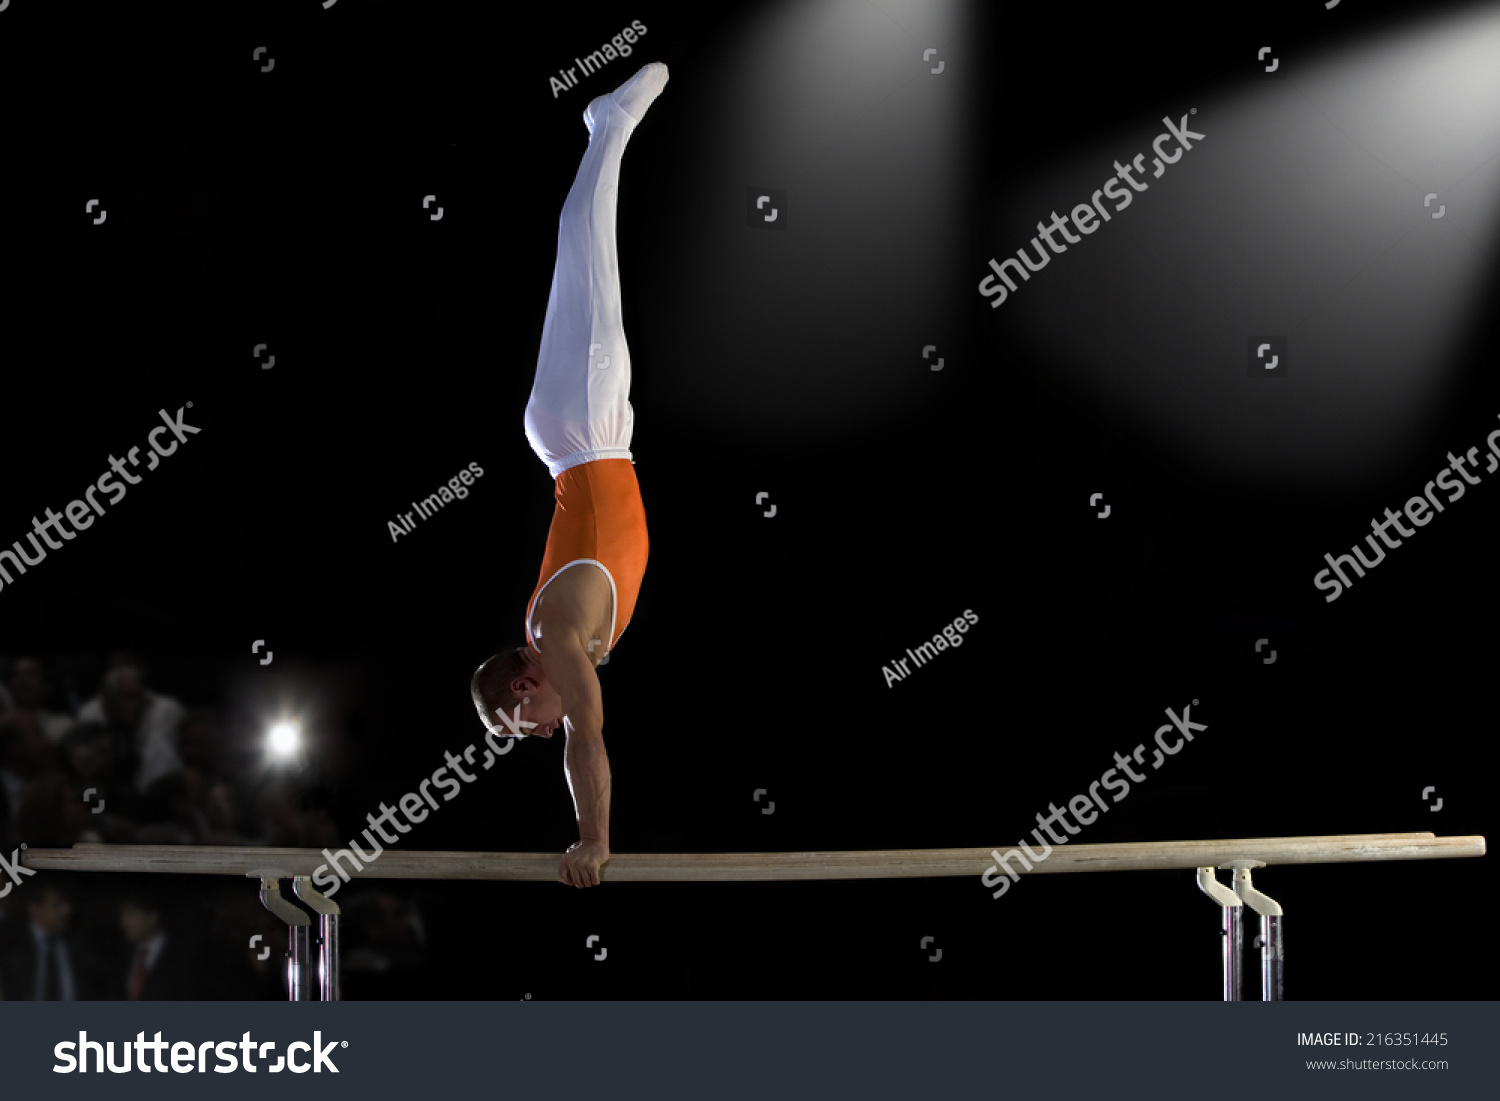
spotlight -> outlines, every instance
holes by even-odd
[[[271,726],[267,736],[267,748],[272,756],[285,759],[296,754],[301,744],[301,731],[295,723],[283,721]]]

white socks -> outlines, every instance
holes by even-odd
[[[641,120],[651,104],[664,88],[669,78],[667,66],[660,63],[648,63],[613,92],[598,97],[588,105],[584,113],[584,122],[592,137],[596,123],[613,107],[625,113],[632,127]]]

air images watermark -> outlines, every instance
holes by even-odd
[[[911,663],[919,668],[936,657],[938,653],[951,647],[956,649],[964,643],[963,635],[970,627],[978,622],[978,616],[970,609],[965,609],[962,614],[929,641],[919,645],[914,652],[908,647],[906,652]],[[910,676],[914,671],[908,664],[908,658],[898,658],[883,666],[882,673],[888,688]]]
[[[557,70],[558,76],[549,76],[549,86],[554,100],[562,93],[578,86],[581,82],[577,74],[580,68],[585,76],[592,75],[610,61],[629,56],[633,51],[633,45],[648,32],[639,19],[631,23],[599,48],[581,58],[575,57],[575,66]]]
[[[422,520],[428,520],[447,504],[468,497],[469,489],[484,472],[477,462],[472,462],[437,491],[418,502],[411,502],[413,510],[397,515],[396,521],[387,521],[388,531],[394,544],[402,535],[409,535],[415,530],[416,522],[413,518],[414,514]]]

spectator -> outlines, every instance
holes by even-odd
[[[206,925],[215,966],[205,971],[201,996],[206,999],[241,1000],[287,1000],[285,955],[288,939],[287,926],[259,905],[246,905],[240,884],[232,895],[221,894],[211,909]]]
[[[147,793],[147,802],[154,808],[161,808],[162,818],[142,827],[142,843],[148,834],[158,843],[221,845],[241,845],[249,843],[238,829],[242,811],[233,787],[223,782],[210,782],[198,771],[189,767],[169,774],[156,782]]]
[[[29,846],[67,848],[80,841],[98,842],[104,839],[92,826],[90,812],[82,800],[82,792],[66,774],[51,770],[28,784],[23,795],[18,824],[19,835]]]
[[[52,744],[60,743],[74,722],[68,715],[48,710],[46,705],[51,695],[51,688],[40,660],[30,656],[21,656],[12,667],[9,686],[14,708],[34,714],[40,721],[43,729]]]
[[[0,717],[0,804],[5,814],[0,820],[0,842],[8,839],[32,841],[18,835],[25,789],[33,781],[54,767],[55,761],[53,750],[36,715],[27,711],[13,710]]]
[[[177,700],[148,690],[140,666],[120,663],[105,674],[99,697],[89,701],[79,711],[79,721],[105,723],[116,738],[118,760],[133,772],[132,786],[140,794],[155,780],[179,767],[181,763],[177,748],[178,731],[184,716],[184,708]]]
[[[262,789],[257,802],[257,816],[259,824],[258,842],[271,847],[316,848],[338,844],[340,836],[336,825],[324,808],[306,806],[304,794],[287,780],[275,780]]]
[[[39,882],[28,886],[26,909],[29,920],[25,929],[13,931],[0,958],[0,987],[10,1000],[57,1001],[87,1000],[98,997],[97,966],[87,945],[70,936],[68,931],[72,910],[70,899],[56,883]]]
[[[108,843],[153,843],[149,838],[137,836],[136,824],[148,818],[143,799],[134,792],[127,777],[122,774],[116,755],[116,743],[108,728],[98,723],[80,722],[68,733],[62,744],[64,762],[82,796],[88,794],[89,828],[99,834],[99,839]]]
[[[160,841],[220,845],[246,844],[241,828],[243,801],[223,766],[224,744],[217,715],[210,709],[195,709],[187,714],[180,729],[178,750],[183,763],[182,767],[156,781],[147,792],[147,801],[158,811],[162,823],[148,828],[161,833]],[[164,834],[169,828],[173,834],[170,838]]]
[[[210,781],[218,779],[222,768],[224,753],[224,740],[217,714],[210,708],[195,708],[186,714],[179,731],[178,752],[184,768],[194,768]]]
[[[121,927],[130,950],[130,964],[125,978],[124,997],[129,1001],[192,1000],[199,998],[198,960],[180,935],[169,931],[164,921],[164,909],[159,895],[138,888],[122,902],[120,913]]]

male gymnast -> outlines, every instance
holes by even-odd
[[[550,736],[560,723],[566,731],[565,772],[574,803],[580,839],[561,857],[558,881],[580,888],[597,885],[609,854],[610,771],[602,735],[603,711],[596,666],[606,659],[631,619],[649,553],[646,520],[630,451],[634,414],[629,402],[630,360],[623,329],[615,235],[616,197],[621,157],[630,136],[668,80],[667,66],[652,62],[613,92],[594,99],[583,113],[590,140],[560,216],[557,255],[534,384],[524,418],[527,438],[555,481],[555,506],[538,583],[526,610],[524,645],[490,656],[473,675],[470,693],[483,724],[498,737]]]

